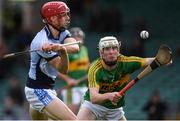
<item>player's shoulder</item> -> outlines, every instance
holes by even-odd
[[[101,59],[99,58],[95,59],[91,64],[90,69],[93,68],[101,68],[102,66]]]
[[[60,33],[62,35],[59,35],[63,38],[71,37],[71,35],[69,31],[70,30],[66,30]]]
[[[38,47],[43,43],[49,39],[47,37],[45,31],[41,30],[42,31],[39,31],[33,39],[31,43],[31,47],[34,47],[32,48],[36,47],[35,48]]]
[[[101,63],[101,60],[102,59],[98,58],[96,59],[92,62],[91,66],[97,65]]]
[[[123,62],[129,59],[129,57],[121,54],[118,56],[118,62]]]
[[[135,56],[126,56],[121,54],[121,55],[118,56],[118,62],[131,62],[136,61],[143,60],[143,58]]]
[[[70,34],[69,30],[66,30],[61,33],[63,33]]]
[[[46,33],[44,29],[43,29],[37,33],[33,40],[33,41],[37,41],[35,42],[43,40],[47,38]]]

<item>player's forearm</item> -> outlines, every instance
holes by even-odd
[[[96,104],[100,104],[104,102],[109,100],[108,95],[108,93],[102,94],[98,94],[100,93],[91,95],[90,99],[92,103]]]
[[[58,73],[58,77],[67,83],[68,83],[68,81],[70,77],[67,75],[60,73]]]
[[[78,52],[79,50],[79,45],[77,44],[72,45],[66,46],[67,53],[69,54],[73,54]],[[65,43],[70,43],[75,42],[77,41],[73,38],[66,38],[65,41]]]
[[[78,52],[79,50],[79,45],[72,45],[67,47],[66,47],[68,54],[73,54]]]
[[[60,52],[61,56],[61,63],[59,68],[61,69],[59,71],[64,74],[67,74],[69,66],[69,62],[68,55],[66,50],[64,50]]]

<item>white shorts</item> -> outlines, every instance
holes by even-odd
[[[83,99],[83,97],[86,91],[87,91],[87,87],[73,87],[71,90],[72,100],[72,104],[80,104]],[[64,102],[66,105],[68,101],[67,100],[67,90],[63,90],[61,93],[63,102]]]
[[[96,116],[97,120],[119,120],[124,116],[124,112],[122,107],[114,109],[109,109],[103,106],[96,104],[94,104],[88,101],[84,101],[82,105],[81,104],[81,108],[87,108],[93,112]]]
[[[27,87],[25,87],[25,92],[26,98],[32,108],[39,111],[40,112],[42,112],[42,109],[46,106],[55,98],[57,98],[57,95],[55,90],[47,89],[35,89]]]

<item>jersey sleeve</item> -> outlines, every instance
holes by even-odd
[[[129,56],[131,57],[124,57],[120,60],[123,62],[123,66],[127,72],[128,73],[132,73],[137,70],[143,67],[144,67],[145,63],[145,58],[138,57],[134,56]]]
[[[95,61],[91,66],[88,72],[88,87],[91,88],[96,87],[94,88],[99,88],[98,81],[97,83],[98,79],[97,81],[98,70],[100,69],[100,65]]]
[[[69,31],[67,30],[65,30],[65,31],[61,33],[60,38],[62,40],[63,40],[62,42],[61,40],[61,44],[65,42],[64,41],[65,39],[71,37],[71,35]]]

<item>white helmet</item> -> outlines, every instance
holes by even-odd
[[[99,49],[100,51],[104,49],[104,48],[111,47],[117,47],[119,51],[120,44],[122,43],[119,43],[116,37],[111,36],[107,36],[102,38],[101,38],[99,42]]]

